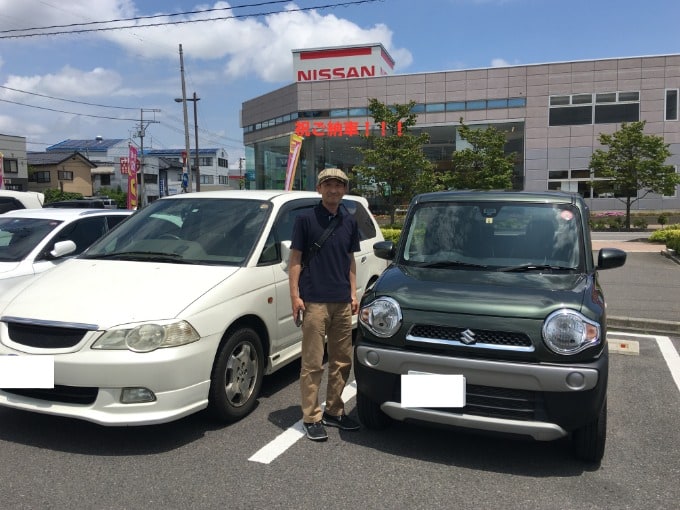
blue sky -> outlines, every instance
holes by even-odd
[[[182,105],[173,100],[182,96],[179,51],[182,45],[187,96],[198,93],[199,147],[226,147],[233,166],[243,154],[240,110],[242,102],[293,82],[291,49],[381,42],[395,59],[397,74],[562,61],[680,53],[680,0],[588,0],[388,0],[356,2],[349,0],[298,0],[294,2],[268,2],[260,0],[203,3],[181,0],[0,0],[0,133],[27,137],[27,150],[38,150],[67,139],[135,137],[143,115],[145,126],[144,148],[182,148],[185,142]],[[18,29],[53,27],[52,32],[98,29],[90,32],[25,37],[29,32]],[[94,22],[131,19],[116,23],[128,27],[120,30],[102,30],[115,25]],[[223,19],[193,23],[176,23],[211,17]],[[193,103],[189,103],[189,126],[193,130]],[[145,28],[142,23],[175,23]],[[325,5],[337,5],[329,8],[313,9]]]

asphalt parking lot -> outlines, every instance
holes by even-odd
[[[483,436],[397,423],[385,431],[342,432],[330,428],[327,443],[314,443],[301,436],[297,362],[266,379],[257,409],[245,419],[228,427],[215,424],[203,412],[170,424],[144,427],[106,428],[85,422],[0,408],[0,476],[3,481],[2,508],[95,508],[99,509],[263,508],[425,508],[536,509],[588,508],[593,509],[675,509],[680,498],[680,434],[677,427],[680,422],[680,338],[610,331],[610,343],[628,343],[629,349],[611,354],[609,394],[608,440],[604,459],[598,468],[574,460],[567,441],[544,443]],[[347,387],[347,413],[356,416],[352,385]]]

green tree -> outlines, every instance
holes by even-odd
[[[109,188],[99,188],[98,195],[107,197],[115,200],[118,208],[123,209],[127,208],[127,193],[121,190],[119,185],[116,190]]]
[[[612,186],[619,201],[625,203],[626,208],[625,227],[630,230],[631,220],[630,212],[631,205],[651,192],[668,195],[673,194],[676,186],[680,183],[680,177],[675,171],[673,166],[664,164],[671,155],[669,144],[665,144],[662,136],[644,134],[645,121],[622,123],[620,129],[610,135],[602,133],[598,137],[600,144],[608,148],[595,150],[591,158],[590,167],[594,172],[594,177],[608,179],[608,181],[594,181],[594,187],[605,185]]]
[[[515,153],[505,154],[504,149],[506,142],[505,135],[492,126],[482,129],[472,128],[464,124],[461,117],[460,137],[469,143],[470,147],[455,151],[452,156],[453,167],[451,172],[446,173],[441,177],[445,187],[456,189],[510,189],[514,186],[512,181]]]
[[[408,203],[414,194],[421,191],[429,191],[428,187],[431,180],[427,177],[432,174],[432,164],[423,153],[423,145],[429,143],[429,135],[425,133],[414,135],[408,131],[416,124],[416,114],[411,111],[416,104],[413,100],[404,105],[396,104],[390,107],[376,99],[370,99],[368,109],[376,124],[385,126],[385,136],[369,134],[367,147],[355,147],[363,157],[363,163],[354,167],[353,171],[360,184],[375,183],[384,198],[384,202],[390,214],[392,224],[395,220],[395,212],[398,205]]]

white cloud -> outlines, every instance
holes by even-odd
[[[57,74],[52,74],[28,76],[9,76],[4,85],[15,89],[47,95],[62,97],[87,97],[100,96],[112,93],[121,85],[122,79],[117,72],[100,68],[96,68],[90,71],[82,71],[65,65]],[[5,91],[11,98],[11,91]]]
[[[362,28],[354,23],[331,14],[321,14],[316,11],[294,11],[299,7],[293,3],[287,6],[287,12],[268,15],[262,21],[256,18],[234,19],[225,19],[208,22],[181,24],[102,33],[104,37],[116,43],[130,53],[146,59],[166,58],[178,59],[180,43],[185,57],[200,60],[225,60],[224,71],[228,79],[237,79],[252,76],[268,82],[292,81],[292,49],[381,42],[395,60],[399,68],[409,67],[413,59],[409,50],[393,47],[391,30],[381,23],[367,29]],[[218,11],[211,14],[212,17],[227,17],[233,15],[233,11]],[[206,14],[186,16],[185,20],[206,19]],[[230,5],[225,2],[216,2],[212,8],[225,8]],[[183,18],[173,17],[166,20],[178,21]],[[161,18],[153,22],[162,22]]]
[[[519,63],[516,59],[514,62],[510,62],[502,58],[493,58],[491,61],[491,67],[505,67],[515,65],[519,65]]]

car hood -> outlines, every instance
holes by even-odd
[[[585,274],[545,273],[519,273],[450,269],[432,269],[408,268],[404,266],[392,266],[384,272],[374,291],[376,296],[386,295],[395,298],[403,309],[424,310],[435,312],[543,319],[553,309],[566,307],[581,311],[585,294],[593,286],[593,277]]]
[[[30,283],[0,297],[0,316],[9,316],[43,320],[97,325],[100,330],[116,325],[147,320],[159,320],[173,318],[215,286],[238,271],[239,267],[186,265],[148,262],[122,261],[107,261],[88,259],[71,259],[36,277]]]
[[[16,275],[12,274],[15,271],[20,267],[21,263],[20,261],[16,261],[8,262],[0,262],[0,278],[6,278],[14,276],[18,276],[19,274]]]

